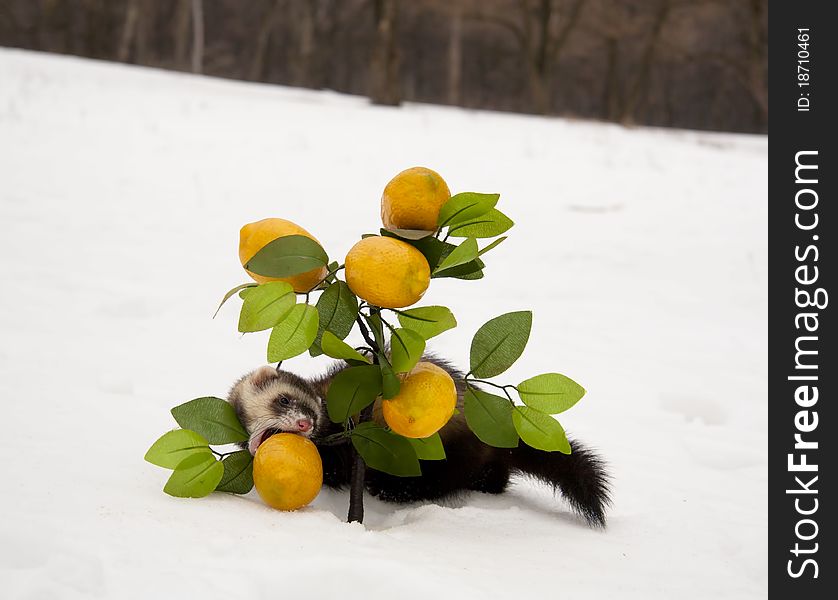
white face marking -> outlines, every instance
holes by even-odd
[[[323,413],[323,406],[320,399],[303,390],[299,386],[283,381],[281,377],[267,371],[270,367],[264,367],[246,376],[235,386],[231,396],[237,397],[245,427],[250,435],[248,447],[252,455],[272,430],[292,432],[310,438],[314,433],[318,422],[327,417]],[[309,421],[312,427],[305,431],[300,429],[300,421]]]

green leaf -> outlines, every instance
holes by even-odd
[[[398,373],[405,373],[410,371],[420,361],[425,349],[425,339],[418,333],[410,329],[398,328],[393,330],[391,338],[391,353],[390,357],[393,370]]]
[[[483,268],[486,266],[480,258],[476,259],[465,264],[433,273],[431,278],[455,278],[463,280],[475,280],[484,278]]]
[[[232,289],[227,292],[218,306],[213,316],[213,320],[215,318],[223,305],[234,295],[238,292],[244,291],[245,289],[258,286],[253,282],[239,285]]]
[[[319,355],[322,348],[320,348],[323,332],[330,331],[342,340],[348,336],[354,326],[358,311],[358,299],[344,281],[336,281],[327,288],[320,296],[316,304],[319,317],[318,334],[311,352],[313,356]]]
[[[347,360],[358,360],[367,363],[371,362],[367,358],[342,340],[329,331],[325,331],[321,343],[323,353],[332,358]]]
[[[292,286],[286,282],[278,281],[261,284],[248,292],[244,299],[240,314],[238,332],[255,332],[271,328],[278,324],[290,311],[296,303],[296,297]]]
[[[559,422],[549,415],[528,407],[515,406],[512,417],[515,428],[523,441],[534,448],[546,451],[558,451],[564,454],[571,454],[571,448],[564,431]]]
[[[456,246],[443,242],[435,237],[431,236],[416,240],[402,239],[402,240],[418,249],[425,257],[429,265],[432,273],[444,255],[451,252]],[[386,237],[399,238],[394,233],[386,229],[380,229],[381,235]]]
[[[488,252],[496,247],[506,240],[508,236],[504,236],[495,240],[491,243],[482,249],[478,253],[478,257]]]
[[[510,448],[517,447],[519,437],[514,426],[512,416],[512,404],[508,399],[471,387],[464,395],[464,409],[466,421],[472,432],[482,441],[491,446],[503,448]]]
[[[417,457],[421,460],[443,460],[447,457],[439,433],[436,433],[431,436],[426,438],[407,438],[412,445]]]
[[[288,277],[326,266],[329,261],[326,253],[317,242],[305,236],[299,235],[291,235],[278,238],[268,243],[253,256],[245,265],[245,269],[262,276],[282,278]]]
[[[345,423],[350,416],[355,414],[371,404],[381,392],[382,386],[381,369],[376,365],[350,367],[339,372],[330,384],[326,397],[328,416],[334,423]]]
[[[495,207],[483,215],[460,223],[449,228],[448,235],[452,237],[464,237],[487,238],[494,237],[502,234],[509,230],[515,223]]]
[[[225,457],[221,462],[223,466],[223,476],[216,488],[216,491],[228,492],[238,494],[246,494],[253,488],[253,458],[248,450],[233,452],[233,453]]]
[[[409,441],[403,437],[390,432],[371,422],[359,423],[352,431],[351,438],[353,445],[369,467],[392,475],[403,477],[421,475],[421,468],[415,450]]]
[[[297,304],[280,323],[273,328],[268,344],[267,350],[268,362],[276,362],[296,356],[306,351],[315,340],[318,328],[318,313],[315,307],[305,304]]]
[[[382,398],[389,399],[395,397],[399,392],[401,383],[389,361],[383,354],[379,354],[379,364],[382,376]]]
[[[517,389],[522,401],[528,406],[538,411],[550,414],[557,414],[569,409],[579,401],[586,393],[584,388],[570,378],[557,373],[547,373],[530,378],[518,384]]]
[[[451,252],[456,247],[452,244],[449,244],[434,237],[428,237],[422,239],[408,242],[419,250],[425,257],[429,264],[431,271],[434,271],[442,259],[444,255]]]
[[[186,458],[195,454],[201,454],[212,455],[208,442],[204,437],[193,431],[182,429],[167,432],[157,440],[146,453],[144,459],[152,464],[169,469],[174,469]]]
[[[438,225],[441,227],[447,226],[452,227],[456,225],[476,218],[485,214],[495,206],[499,198],[499,194],[485,194],[470,192],[463,192],[453,196],[441,207],[438,219]]]
[[[479,257],[475,257],[474,259],[459,265],[432,270],[432,278],[439,278],[448,277],[462,279],[479,279],[483,277],[482,269],[486,266]],[[459,247],[445,243],[438,263],[442,262]]]
[[[449,309],[443,306],[429,306],[425,307],[420,307],[398,312],[398,320],[403,327],[411,330],[417,333],[427,340],[457,326],[456,319]]]
[[[379,312],[375,312],[370,315],[364,317],[373,335],[375,341],[379,348],[383,348],[385,347],[383,335],[383,322]]]
[[[225,400],[215,397],[202,397],[177,406],[171,409],[171,414],[179,425],[185,430],[191,430],[205,437],[210,444],[225,444],[246,441],[249,437],[245,429],[240,423],[232,406]]]
[[[211,454],[199,454],[187,457],[177,467],[170,477],[164,488],[164,492],[175,497],[184,497],[197,498],[206,496],[216,489],[224,474],[224,466]]]
[[[402,240],[418,249],[427,260],[432,272],[432,278],[445,277],[453,277],[461,279],[478,279],[483,277],[481,269],[485,266],[479,258],[462,265],[446,269],[443,273],[434,273],[442,260],[455,250],[457,246],[440,240],[434,237],[428,237],[417,240]],[[387,230],[382,230],[382,236],[397,237]]]
[[[472,341],[470,353],[470,372],[477,377],[484,378],[496,376],[510,367],[521,355],[527,343],[530,334],[532,323],[532,313],[528,311],[520,311],[505,314],[490,320],[477,331]]]
[[[383,236],[385,231],[393,234],[393,236],[403,240],[419,240],[433,235],[435,231],[420,230],[414,229],[382,229],[381,232]]]
[[[335,273],[339,266],[340,266],[338,262],[335,261],[328,264],[327,268],[330,274],[326,276],[325,282],[328,284],[334,283],[337,279]]]
[[[464,241],[442,260],[436,270],[438,273],[473,261],[477,258],[479,250],[476,239],[469,238]]]

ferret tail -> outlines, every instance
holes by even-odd
[[[567,455],[557,452],[547,452],[533,448],[522,442],[517,449],[512,451],[512,468],[519,473],[536,478],[550,485],[566,499],[573,509],[583,517],[591,526],[604,527],[606,520],[606,509],[611,504],[610,491],[610,480],[603,461],[597,454],[571,439],[571,454]]]

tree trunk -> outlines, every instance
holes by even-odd
[[[548,86],[549,86],[548,78],[546,73],[539,70],[535,64],[531,64],[528,70],[529,76],[529,83],[530,93],[533,109],[537,114],[547,115],[550,111],[551,99]]]
[[[176,69],[187,70],[189,67],[187,60],[190,36],[191,22],[191,0],[178,0],[176,11],[173,21],[173,31],[174,61]]]
[[[634,122],[635,112],[647,91],[652,65],[662,30],[671,8],[671,0],[661,0],[654,19],[647,43],[640,61],[637,74],[626,98],[626,102],[620,115],[619,121],[624,124],[630,124]]]
[[[462,14],[458,7],[450,21],[448,53],[448,103],[452,105],[459,105],[461,101],[462,57]]]
[[[536,9],[536,28],[531,25],[532,16],[529,1],[523,0],[521,6],[525,26],[523,39],[524,55],[528,65],[527,69],[532,106],[538,114],[548,114],[553,111],[553,99],[552,92],[555,70],[562,52],[578,22],[586,0],[576,0],[558,28],[552,24],[560,15],[556,13],[553,0],[539,0]]]
[[[203,0],[191,0],[192,26],[192,54],[191,67],[193,73],[201,73],[203,66],[204,44],[204,29]]]
[[[616,120],[618,116],[620,103],[619,96],[619,89],[617,77],[618,71],[618,63],[617,40],[612,37],[608,37],[605,42],[606,50],[606,70],[604,81],[603,113],[608,120]]]
[[[767,129],[768,121],[768,88],[766,80],[767,76],[767,61],[765,55],[765,51],[767,47],[767,32],[764,27],[765,11],[767,11],[767,0],[750,0],[749,6],[748,69],[749,91],[756,107],[756,114],[759,128],[763,130]]]
[[[537,35],[531,44],[530,69],[530,85],[534,108],[537,113],[546,115],[551,111],[551,80],[550,75],[553,64],[549,51],[550,47],[551,23],[553,16],[553,5],[552,0],[540,0],[538,7],[537,20]]]
[[[316,18],[314,2],[302,2],[300,19],[298,24],[299,28],[299,44],[298,49],[299,55],[295,67],[295,85],[305,87],[310,87],[312,82],[311,71],[312,58],[315,46],[315,18]]]
[[[272,32],[281,9],[281,0],[274,0],[267,14],[263,19],[256,38],[255,48],[249,71],[249,79],[253,81],[262,81],[265,76],[265,67],[267,60],[267,53]]]
[[[374,0],[376,35],[376,40],[371,69],[371,76],[372,82],[370,94],[372,102],[376,104],[395,106],[401,104],[400,71],[400,60],[397,43],[397,0]]]
[[[139,0],[139,6],[140,6],[136,29],[135,50],[135,54],[134,61],[136,64],[147,65],[152,63],[156,48],[154,42],[154,31],[152,31],[155,20],[157,3],[146,0]]]
[[[129,0],[126,10],[123,27],[117,54],[117,60],[120,62],[127,62],[130,56],[130,53],[136,33],[139,14],[139,0]]]

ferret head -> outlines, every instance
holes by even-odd
[[[269,366],[264,366],[242,377],[231,389],[228,398],[249,435],[248,449],[253,455],[261,443],[273,434],[281,432],[291,432],[311,438],[315,436],[326,419],[322,402],[311,387],[304,379],[285,371],[279,371]]]

